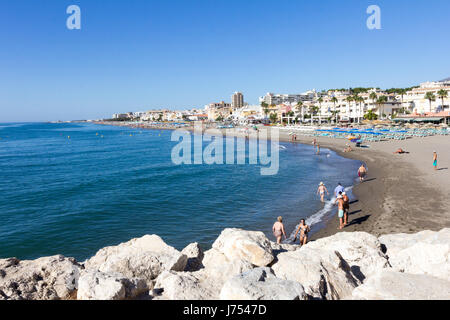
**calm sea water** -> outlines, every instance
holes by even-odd
[[[0,124],[0,258],[13,257],[32,259],[42,256],[61,254],[82,260],[89,257],[102,247],[113,245],[147,234],[158,234],[169,244],[179,249],[196,240],[208,248],[224,228],[233,227],[264,231],[272,240],[271,227],[277,216],[283,216],[287,230],[291,232],[300,218],[306,218],[317,227],[321,217],[326,213],[316,194],[317,184],[323,180],[331,192],[339,181],[348,187],[354,183],[359,162],[340,157],[324,148],[320,156],[314,155],[313,146],[281,144],[279,173],[274,176],[260,176],[260,166],[248,165],[174,165],[171,160],[171,151],[176,142],[171,142],[171,131],[144,130],[89,124]]]

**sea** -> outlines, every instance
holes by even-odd
[[[112,246],[148,234],[157,234],[168,244],[180,250],[190,243],[198,242],[207,250],[224,228],[239,228],[263,232],[274,241],[271,229],[278,216],[282,216],[290,241],[294,230],[300,219],[305,218],[315,232],[322,226],[325,218],[335,214],[333,191],[339,181],[350,192],[357,179],[357,172],[360,162],[338,156],[335,152],[322,148],[320,155],[316,155],[312,145],[279,143],[279,169],[276,175],[261,175],[261,164],[175,164],[171,156],[172,150],[179,142],[173,140],[171,130],[147,130],[87,123],[2,123],[0,130],[0,258],[16,257],[20,259],[29,259],[60,254],[83,261],[105,246]],[[316,192],[319,182],[324,182],[330,192],[326,203],[322,204]]]

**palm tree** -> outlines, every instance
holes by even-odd
[[[432,112],[431,105],[433,103],[431,102],[436,100],[436,97],[433,92],[428,92],[426,93],[424,98],[428,100],[429,100],[430,109],[430,113]]]
[[[273,122],[271,123],[276,123],[278,118],[276,113],[271,113],[270,116],[270,120]]]
[[[363,97],[357,96],[355,98],[355,102],[358,102],[359,104],[358,121],[358,125],[360,122],[361,115],[363,112],[362,107],[362,103],[365,101]]]
[[[334,113],[336,117],[335,119],[336,123],[336,125],[338,121],[336,109],[336,104],[338,101],[338,100],[334,95],[331,99],[331,103],[332,101],[334,105]]]
[[[311,125],[313,125],[313,116],[317,114],[318,107],[317,107],[313,105],[312,104],[309,108],[309,111],[311,115]]]
[[[443,89],[442,89],[437,92],[438,97],[442,100],[442,111],[444,108],[444,99],[448,97],[448,91],[447,91]]]
[[[349,119],[350,117],[350,111],[351,103],[353,100],[354,99],[353,96],[348,96],[346,99],[347,103],[348,101],[349,107]]]
[[[376,103],[379,108],[380,114],[380,119],[384,118],[383,117],[384,112],[384,108],[383,107],[383,112],[381,112],[381,106],[385,104],[387,101],[387,96],[383,96],[385,95],[381,96],[377,99]]]
[[[321,123],[321,105],[323,101],[323,98],[321,97],[320,96],[318,100],[319,106],[319,126]]]
[[[403,109],[403,97],[407,92],[407,90],[405,89],[398,89],[397,92],[401,97],[401,103]]]
[[[297,107],[296,107],[299,112],[301,109],[302,119],[302,124],[304,120],[304,116],[303,103],[304,102],[300,101],[297,103]]]
[[[355,110],[357,117],[357,123],[359,123],[359,111],[357,105],[359,101],[360,97],[357,93],[353,95],[353,100],[355,103]]]
[[[378,98],[376,93],[374,92],[373,92],[369,95],[369,99],[373,100],[372,101],[372,104],[375,105],[376,103],[377,98]]]

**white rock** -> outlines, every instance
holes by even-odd
[[[450,282],[427,275],[416,275],[397,272],[388,269],[384,269],[368,278],[363,285],[359,286],[353,291],[352,298],[356,300],[450,300]]]
[[[196,243],[192,243],[185,247],[181,252],[183,254],[187,256],[187,262],[186,266],[184,270],[187,271],[196,271],[203,267],[202,262],[202,261],[204,257],[204,253],[203,250],[197,242]]]
[[[407,273],[416,274],[425,274],[446,280],[450,280],[450,244],[431,244],[423,242],[418,242],[412,246],[404,249],[391,256],[389,260],[394,270]]]
[[[90,270],[82,273],[79,279],[79,285],[77,295],[77,300],[117,300],[132,299],[149,290],[145,280],[136,278],[129,279],[118,273],[106,273]]]
[[[106,247],[98,251],[95,256],[86,261],[85,265],[87,269],[97,270],[108,273],[111,272],[116,272],[121,274],[128,278],[141,278],[146,280],[149,286],[151,286],[152,280],[156,279],[158,275],[167,270],[183,271],[187,262],[187,257],[172,247],[167,245],[159,236],[153,235],[148,235],[141,238],[131,240],[118,246]]]
[[[450,244],[450,228],[444,228],[438,232],[426,230],[413,234],[408,234],[404,233],[385,235],[380,236],[379,239],[382,244],[386,246],[388,256],[393,255],[404,249],[410,247],[419,242],[422,242],[430,244]]]
[[[220,294],[220,299],[225,300],[306,300],[307,296],[301,284],[297,282],[293,281],[278,279],[273,273],[271,269],[266,267],[267,268],[257,268],[233,277],[225,283]]]
[[[344,259],[350,266],[353,274],[361,281],[372,274],[383,268],[390,267],[387,257],[383,252],[379,240],[374,236],[368,233],[362,232],[341,232],[329,237],[319,239],[313,242],[311,242],[302,248],[314,248],[333,251],[338,251]]]
[[[233,276],[237,275],[254,268],[254,266],[249,262],[245,260],[239,259],[230,259],[222,253],[216,249],[213,248],[205,252],[203,260],[204,269],[203,270],[206,276],[215,279],[223,284],[226,281]]]
[[[225,255],[230,260],[243,260],[260,267],[269,265],[274,259],[270,242],[262,232],[248,231],[237,229],[224,229],[212,247]]]
[[[155,291],[163,290],[162,295],[155,299],[182,300],[208,300],[217,299],[220,289],[216,283],[208,280],[203,271],[195,272],[183,272],[165,271],[156,279]]]
[[[278,254],[278,260],[272,267],[276,276],[282,279],[296,281],[303,285],[306,293],[310,296],[315,298],[333,300],[342,299],[350,296],[354,288],[361,283],[354,277],[349,266],[339,253],[320,249],[304,247],[300,250],[282,253]]]
[[[45,257],[34,260],[25,260],[21,261],[15,258],[5,259],[0,259],[0,298],[16,300],[46,300],[73,299],[75,298],[78,281],[80,266],[75,259],[57,255],[58,256]]]

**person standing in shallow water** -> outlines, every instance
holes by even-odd
[[[296,239],[299,232],[300,232],[300,238],[299,236],[300,244],[301,246],[306,244],[308,240],[308,234],[310,230],[310,227],[305,223],[305,219],[301,219],[300,224],[295,234],[294,239],[294,243]]]
[[[433,164],[434,170],[437,170],[437,155],[436,151],[433,151]]]
[[[329,194],[329,193],[323,182],[320,182],[317,192],[317,194],[320,194],[322,204],[324,201],[325,192],[326,192],[328,196]]]
[[[276,239],[278,244],[280,244],[282,239],[283,234],[285,239],[287,238],[286,235],[283,223],[282,222],[283,220],[281,216],[279,216],[273,226],[272,230],[274,235]]]
[[[346,192],[342,192],[342,196],[344,203],[343,207],[344,211],[344,215],[343,222],[344,226],[347,226],[348,224],[348,218],[350,206],[349,202],[349,198]]]
[[[335,202],[335,204],[338,203],[338,211],[339,223],[340,225],[338,229],[341,230],[344,228],[343,217],[344,219],[344,201],[342,195],[339,195]]]

